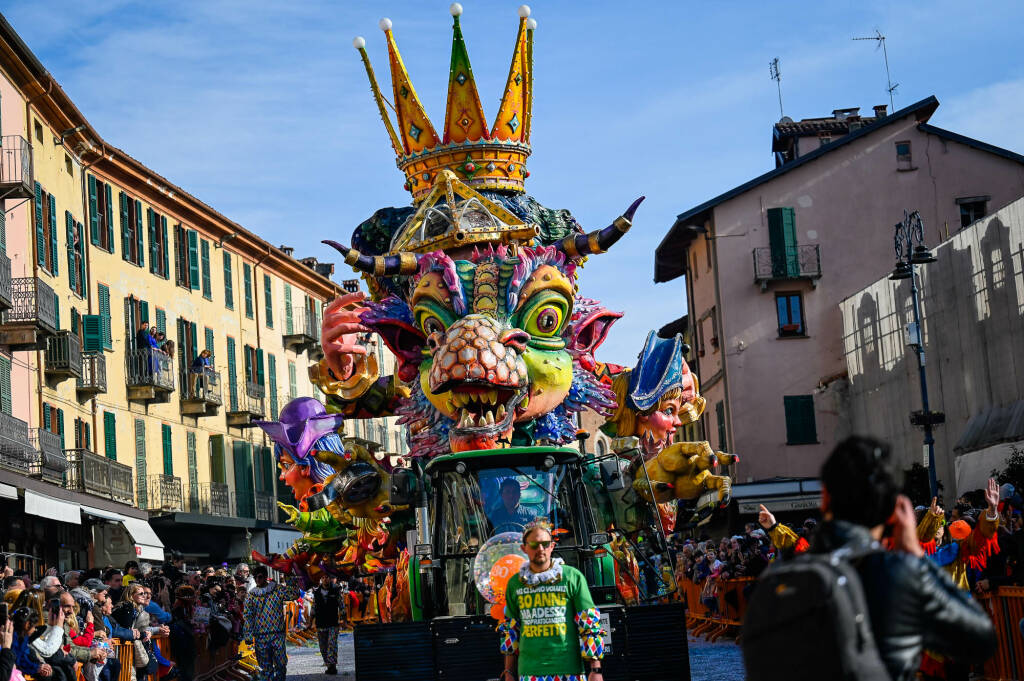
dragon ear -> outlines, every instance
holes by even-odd
[[[398,377],[404,382],[410,382],[417,376],[419,365],[423,358],[422,350],[427,340],[417,328],[402,320],[390,318],[384,319],[363,320],[363,324],[377,333],[396,358],[397,362]]]
[[[616,321],[622,317],[622,313],[610,311],[604,308],[598,308],[591,311],[579,320],[573,322],[570,327],[567,348],[570,354],[586,366],[594,365],[593,353],[604,341],[612,325]]]

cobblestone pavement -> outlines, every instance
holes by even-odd
[[[711,643],[690,637],[689,647],[691,670],[691,681],[742,681],[745,677],[741,652],[738,646],[730,642]],[[329,677],[323,674],[325,668],[315,641],[306,647],[288,645],[288,681],[357,681],[354,674],[352,633],[341,634],[339,649],[338,677]]]

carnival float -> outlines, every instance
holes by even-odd
[[[286,405],[278,420],[258,424],[274,442],[278,465],[298,504],[281,506],[302,537],[286,554],[253,557],[310,585],[322,574],[376,576],[375,596],[380,622],[450,626],[453,618],[493,636],[493,619],[501,617],[504,584],[522,562],[521,531],[529,520],[543,515],[555,526],[559,556],[584,572],[596,600],[626,638],[646,632],[648,648],[629,663],[632,674],[649,658],[663,662],[686,656],[682,606],[668,598],[674,590],[665,542],[676,521],[676,508],[711,493],[717,505],[728,503],[729,477],[710,472],[736,459],[701,442],[672,442],[677,429],[702,417],[704,401],[684,358],[683,339],[649,336],[634,368],[600,363],[594,355],[620,315],[580,292],[581,268],[589,257],[602,257],[629,232],[642,196],[604,227],[587,232],[568,210],[549,208],[525,192],[532,123],[534,18],[521,6],[511,65],[497,115],[487,124],[460,24],[461,6],[454,4],[450,77],[443,129],[437,129],[428,117],[400,55],[390,19],[379,21],[387,43],[392,86],[390,102],[381,91],[361,37],[353,40],[413,204],[379,209],[356,228],[348,244],[326,239],[363,278],[370,295],[346,294],[326,306],[321,338],[325,357],[309,371],[325,399],[300,398]],[[409,454],[401,460],[371,451],[345,434],[349,421],[395,415],[406,429]],[[616,450],[598,458],[578,441],[578,415],[587,408],[604,416]],[[396,372],[386,376],[366,346],[367,334],[374,334],[396,357]]]

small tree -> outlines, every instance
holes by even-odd
[[[1024,449],[1015,445],[1010,445],[1010,454],[1006,461],[1005,467],[1001,472],[997,469],[993,469],[992,474],[1001,485],[1007,483],[1012,484],[1018,493],[1024,494]]]
[[[913,463],[911,468],[904,470],[904,481],[903,492],[915,506],[929,506],[931,502],[931,496],[928,469],[920,463]],[[937,482],[937,489],[938,495],[941,502],[943,487],[942,482]]]

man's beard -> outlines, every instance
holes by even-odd
[[[530,563],[534,566],[541,570],[545,569],[549,566],[551,559],[548,557],[546,557],[542,554],[537,554],[535,557],[531,558]]]

